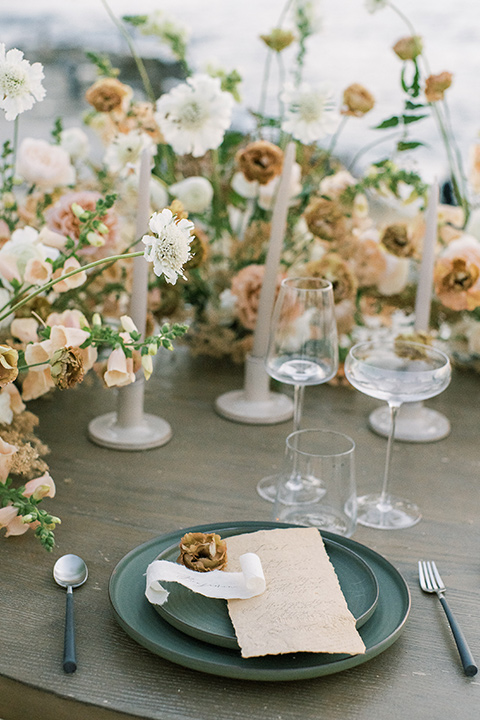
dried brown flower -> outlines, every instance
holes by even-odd
[[[216,569],[222,570],[226,566],[227,560],[227,548],[226,543],[218,534],[194,532],[185,534],[180,541],[180,555],[177,562],[186,566],[186,567],[199,572],[207,572]]]
[[[264,186],[274,178],[281,174],[283,165],[283,151],[277,146],[267,141],[260,140],[251,143],[245,148],[239,151],[236,156],[236,161],[240,170],[245,176],[248,181],[256,181]]]
[[[41,474],[48,470],[48,465],[40,458],[49,453],[49,448],[38,439],[34,433],[34,429],[39,423],[37,416],[27,410],[15,415],[10,425],[0,425],[0,435],[4,441],[16,446],[19,450],[15,453],[10,473],[18,475],[28,480]]]
[[[192,255],[191,259],[186,263],[184,267],[186,271],[196,268],[203,264],[207,259],[209,251],[209,240],[207,235],[204,231],[197,227],[195,227],[193,231],[192,240],[190,244],[190,247]]]
[[[85,99],[99,112],[106,113],[123,108],[132,95],[132,91],[130,87],[125,85],[115,78],[101,78],[94,83],[86,92]]]
[[[399,336],[395,338],[394,345],[396,356],[404,358],[414,361],[428,358],[426,347],[432,343],[430,342],[424,342],[422,337],[429,337],[425,334],[417,334],[418,339],[413,337]]]
[[[389,225],[384,231],[381,240],[382,245],[392,254],[398,257],[412,257],[415,253],[416,249],[416,245],[408,231],[407,225],[403,223]]]
[[[393,50],[402,61],[413,60],[421,54],[423,50],[422,38],[419,36],[414,35],[414,36],[403,37],[393,46]]]
[[[15,380],[18,375],[18,352],[9,345],[0,345],[0,387],[4,387]]]
[[[343,259],[339,254],[331,252],[327,254],[319,260],[307,263],[304,268],[305,274],[311,277],[320,277],[328,280],[332,283],[335,305],[345,300],[350,300],[355,298],[358,285],[354,274],[348,262]]]
[[[314,235],[330,242],[338,239],[344,235],[347,230],[347,223],[343,206],[336,201],[321,197],[313,199],[307,207],[304,214],[305,220],[310,231]]]
[[[341,110],[341,114],[350,116],[361,117],[370,111],[375,106],[375,100],[373,96],[365,87],[358,83],[354,83],[345,89],[343,96],[343,106]]]
[[[425,95],[428,102],[436,102],[442,100],[444,96],[444,92],[451,86],[453,77],[450,72],[445,71],[437,75],[430,75],[426,80],[425,91]]]
[[[83,380],[84,372],[84,366],[80,349],[75,347],[61,348],[55,351],[50,360],[50,369],[52,378],[57,388],[62,390],[72,388]]]
[[[268,47],[277,52],[281,52],[295,41],[295,35],[290,31],[279,28],[274,28],[269,35],[260,35],[260,37]]]

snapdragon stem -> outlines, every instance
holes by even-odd
[[[144,255],[144,251],[140,251],[133,253],[121,254],[100,259],[86,265],[75,269],[57,278],[51,280],[38,288],[11,307],[8,311],[0,314],[0,322],[31,300],[52,287],[59,282],[69,278],[79,273],[109,262],[127,258],[139,257]]]

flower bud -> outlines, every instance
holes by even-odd
[[[414,35],[416,36],[411,36],[402,38],[393,46],[393,50],[400,59],[405,61],[409,60],[413,60],[421,54],[423,50],[422,37]]]
[[[72,203],[71,208],[71,209],[73,213],[76,217],[81,218],[85,211],[78,203]]]
[[[102,319],[100,314],[98,313],[94,313],[94,314],[92,317],[92,326],[96,327],[100,327],[102,324]]]
[[[22,521],[24,524],[28,524],[34,521],[35,519],[34,515],[30,513],[31,514],[29,514],[22,516]]]
[[[149,379],[153,371],[153,365],[152,356],[148,354],[146,355],[142,355],[141,362],[145,380]]]
[[[127,315],[123,315],[120,319],[121,324],[124,331],[129,333],[134,332],[138,332],[138,330],[136,326],[131,317]]]
[[[10,192],[5,192],[2,196],[2,203],[4,208],[6,209],[10,209],[14,207],[16,203],[15,196]]]
[[[97,228],[97,232],[101,234],[106,234],[109,232],[109,228],[103,223],[99,223]]]
[[[158,351],[158,347],[157,346],[155,343],[152,343],[148,345],[148,355],[154,356],[156,355]]]
[[[261,35],[260,37],[269,48],[279,53],[292,44],[295,39],[295,35],[290,31],[279,28],[274,28],[269,35]]]
[[[89,244],[94,247],[101,247],[105,244],[105,240],[104,239],[101,235],[96,232],[92,231],[88,232],[86,237]]]
[[[45,484],[44,484],[37,486],[32,495],[33,499],[38,501],[42,499],[50,493],[50,486]]]
[[[430,75],[426,80],[425,95],[428,102],[436,102],[443,99],[445,90],[449,88],[451,85],[453,77],[450,72],[445,71],[437,75]]]

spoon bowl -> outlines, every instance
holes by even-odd
[[[77,667],[75,641],[74,613],[73,598],[73,588],[79,587],[87,580],[88,574],[88,570],[84,561],[79,557],[73,554],[68,554],[59,558],[56,562],[53,569],[53,576],[55,581],[58,585],[67,589],[65,624],[64,649],[63,667],[65,672],[72,673],[76,671]]]

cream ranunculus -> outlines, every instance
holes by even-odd
[[[169,190],[171,194],[180,200],[186,212],[198,213],[202,213],[206,211],[210,205],[214,194],[213,187],[207,178],[196,176],[192,176],[170,186]]]
[[[66,150],[57,145],[52,145],[42,139],[26,138],[19,147],[16,171],[26,182],[45,192],[50,192],[59,187],[71,185],[75,182],[75,169],[71,164],[70,157]]]

